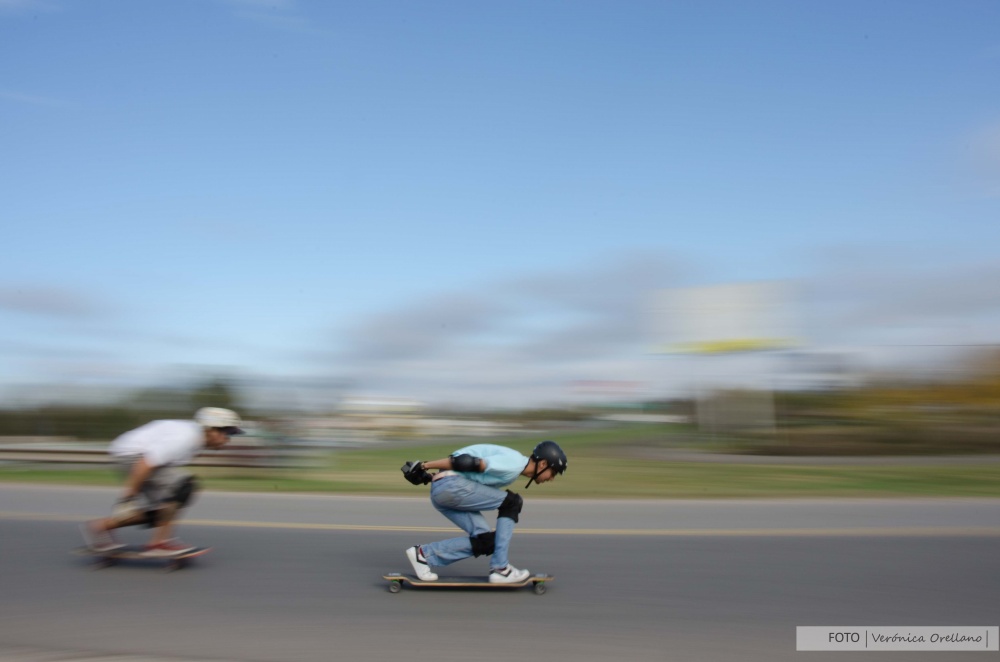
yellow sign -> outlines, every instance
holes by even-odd
[[[785,349],[799,345],[792,329],[792,293],[790,284],[782,282],[759,282],[660,291],[653,303],[653,319],[657,343],[656,351],[665,353],[720,354]]]
[[[745,339],[734,339],[711,341],[678,343],[667,345],[662,345],[657,348],[657,352],[670,353],[709,354],[717,354],[774,350],[791,348],[799,345],[795,340],[787,338],[749,338]]]

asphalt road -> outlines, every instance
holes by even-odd
[[[0,659],[20,662],[153,659],[272,661],[431,659],[436,660],[763,660],[842,659],[843,653],[795,653],[796,625],[1000,625],[1000,501],[989,500],[680,501],[577,502],[528,500],[511,555],[515,564],[557,576],[543,597],[529,591],[406,590],[390,595],[381,574],[406,568],[402,550],[410,544],[446,537],[449,526],[423,499],[311,497],[205,494],[190,512],[182,536],[215,549],[183,572],[165,573],[153,562],[139,562],[96,571],[68,551],[78,543],[75,522],[106,510],[113,494],[109,490],[0,486]],[[970,660],[968,653],[892,653],[892,659]],[[485,558],[455,564],[440,574],[485,573]],[[126,537],[139,542],[144,534],[135,529]]]

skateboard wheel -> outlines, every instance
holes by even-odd
[[[546,591],[546,587],[544,582],[535,582],[533,588],[534,592],[538,595],[543,595]]]
[[[400,592],[401,588],[401,582],[397,581],[390,581],[388,588],[389,592],[394,594]]]

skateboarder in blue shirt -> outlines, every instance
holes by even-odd
[[[530,477],[525,489],[533,482],[545,483],[566,472],[567,456],[554,441],[544,441],[536,446],[529,458],[512,449],[492,444],[479,444],[462,448],[446,458],[425,462],[408,462],[402,468],[405,478],[415,485],[431,483],[431,502],[438,511],[467,533],[467,537],[460,537],[407,548],[406,554],[418,578],[424,581],[435,581],[439,577],[431,570],[431,566],[444,566],[472,556],[491,555],[489,583],[520,583],[530,576],[529,570],[519,570],[509,563],[508,552],[515,525],[518,521],[523,501],[516,493],[503,489],[522,476]],[[498,510],[496,530],[492,531],[481,511]],[[439,470],[432,474],[427,470]]]

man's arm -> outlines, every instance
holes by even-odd
[[[486,470],[486,461],[466,454],[431,461],[411,461],[404,464],[401,469],[407,481],[415,485],[425,485],[431,482],[433,476],[427,469],[446,470],[454,470],[462,472],[474,472],[481,473]]]
[[[137,515],[140,510],[140,501],[138,497],[143,485],[156,468],[143,457],[135,462],[125,483],[122,494],[112,511],[112,517],[120,523]]]
[[[486,464],[484,460],[467,455],[459,455],[422,463],[425,469],[454,470],[481,473],[486,470]]]
[[[134,498],[140,493],[142,486],[155,468],[143,457],[136,461],[133,466],[125,485],[125,491],[123,495],[123,499],[129,499]]]

